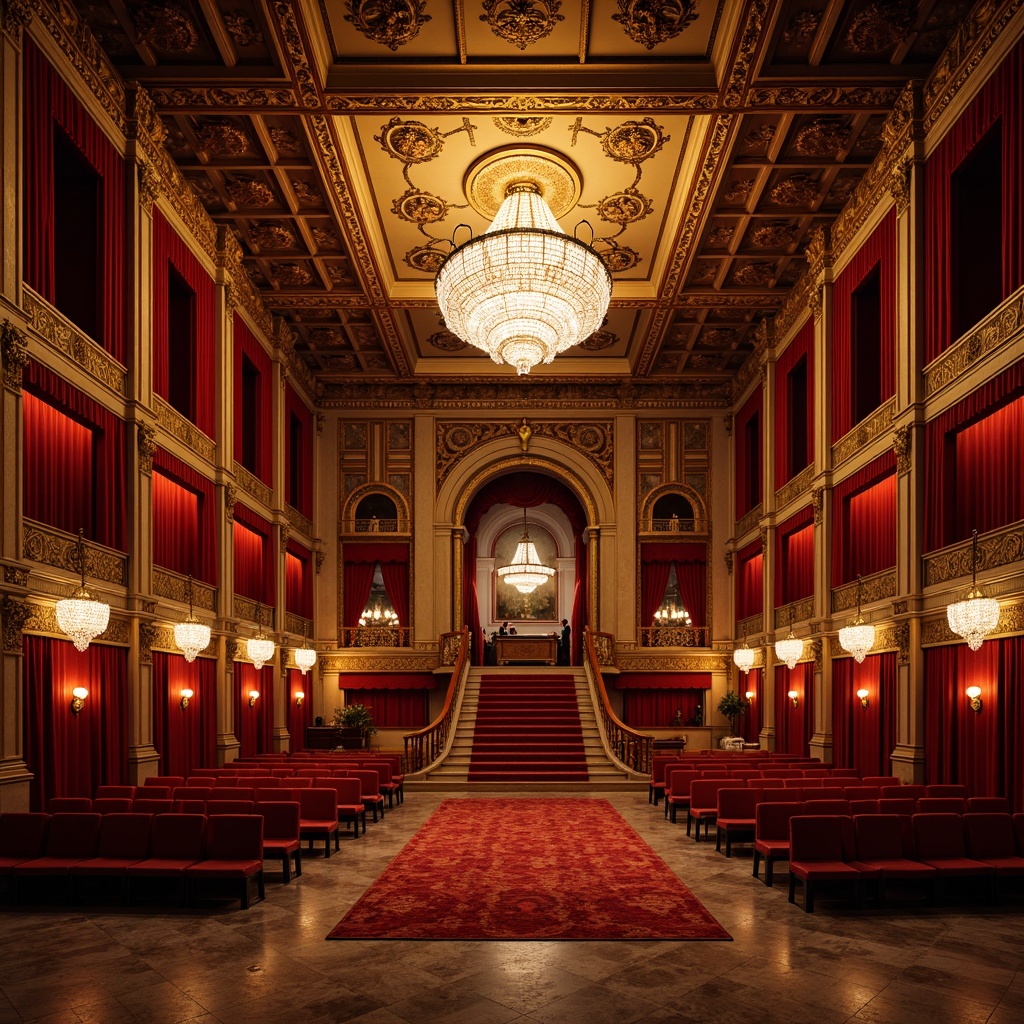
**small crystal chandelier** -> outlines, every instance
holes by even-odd
[[[303,627],[303,641],[302,646],[294,651],[294,661],[304,676],[315,663],[317,657],[315,649],[307,646],[306,639],[306,627],[304,622]]]
[[[851,620],[848,625],[839,630],[838,637],[840,646],[849,653],[853,655],[854,659],[858,664],[863,662],[867,653],[874,644],[876,632],[874,626],[864,622],[861,612],[862,578],[858,573],[857,578],[857,617]]]
[[[109,621],[110,606],[104,602],[92,599],[85,586],[85,557],[83,531],[81,527],[78,532],[77,552],[81,576],[81,585],[71,597],[58,601],[56,605],[56,617],[60,629],[69,636],[78,651],[84,652],[92,640],[106,629]]]
[[[188,617],[174,626],[175,643],[184,655],[186,662],[190,663],[194,661],[199,652],[203,650],[209,645],[211,638],[211,627],[198,621],[193,614],[193,578],[190,573],[187,580],[187,598],[189,606]]]
[[[755,659],[755,651],[749,648],[744,637],[743,646],[733,651],[733,660],[736,666],[746,674],[750,671],[753,666]]]
[[[790,605],[790,630],[786,639],[775,643],[775,652],[778,659],[786,664],[788,669],[793,669],[803,654],[804,641],[795,637],[792,626],[793,622],[793,607]]]
[[[265,636],[262,629],[261,603],[257,602],[257,636],[247,639],[247,653],[255,668],[259,670],[273,657],[275,646],[272,640]]]
[[[523,507],[524,529],[511,564],[500,567],[497,571],[498,577],[514,587],[522,594],[528,594],[555,575],[555,570],[541,563],[534,544],[529,539],[526,517],[526,508]]]
[[[986,636],[997,626],[999,618],[999,603],[995,599],[986,597],[976,581],[978,534],[975,528],[972,532],[972,587],[963,600],[950,604],[947,608],[948,623],[951,630],[965,639],[971,651],[977,651],[982,645]]]
[[[610,302],[611,278],[606,265],[593,247],[562,231],[536,181],[520,180],[509,183],[495,218],[486,232],[454,248],[440,265],[435,282],[436,297],[447,328],[464,341],[488,353],[497,364],[509,363],[522,375],[539,363],[550,364],[556,355],[580,343],[600,328]]]

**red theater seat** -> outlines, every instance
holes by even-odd
[[[203,839],[207,820],[205,815],[166,813],[153,817],[149,855],[146,859],[127,867],[126,871],[132,886],[130,897],[134,896],[134,883],[141,879],[161,879],[173,881],[175,885],[176,900],[179,905],[184,904],[186,892],[186,869],[201,859],[203,855]]]
[[[263,870],[263,815],[241,814],[225,814],[209,817],[207,821],[202,860],[188,867],[185,872],[195,891],[196,884],[216,880],[235,881],[243,910],[250,907],[250,882],[255,879],[259,900],[265,897]]]
[[[127,797],[123,798],[113,797],[98,797],[92,801],[91,810],[104,815],[114,813],[127,813],[131,812],[133,800]]]
[[[45,853],[47,836],[50,820],[50,814],[41,812],[9,812],[0,815],[0,876],[13,876],[15,866],[24,862],[42,857]]]
[[[136,797],[132,802],[131,813],[159,814],[172,812],[175,808],[175,801],[171,799],[153,799],[146,797]]]
[[[921,813],[951,813],[960,815],[964,814],[966,801],[960,797],[943,797],[930,796],[920,798],[917,803],[917,811]]]
[[[775,860],[788,859],[790,838],[789,822],[792,817],[802,813],[802,802],[762,802],[757,805],[755,815],[755,836],[752,875],[758,877],[761,856],[765,857],[765,885],[772,887]]]
[[[850,801],[840,798],[809,798],[804,801],[804,813],[816,815],[851,815]]]
[[[930,784],[925,787],[927,791],[925,795],[929,797],[959,797],[965,799],[969,798],[969,791],[967,785],[953,784]]]
[[[1011,816],[1007,813],[969,812],[963,816],[966,855],[971,858],[991,865],[999,877],[1024,875],[1024,857],[1017,853]]]
[[[867,814],[854,817],[856,857],[852,864],[859,869],[877,877],[877,895],[880,903],[884,900],[884,887],[888,879],[914,880],[926,882],[930,894],[936,873],[934,868],[909,857],[907,848],[912,842],[912,832],[909,817],[895,814]]]
[[[996,813],[1009,815],[1010,811],[1009,800],[1005,797],[972,797],[967,799],[967,813]]]
[[[916,859],[937,869],[938,877],[936,897],[941,900],[944,879],[955,878],[994,876],[995,870],[991,865],[967,856],[965,847],[963,818],[955,813],[919,813],[912,816]]]
[[[709,779],[703,778],[692,782],[690,789],[690,803],[687,809],[687,835],[691,835],[691,825],[695,822],[694,840],[700,841],[702,823],[707,837],[710,824],[717,816],[718,793],[721,789],[734,788],[747,790],[744,780],[719,779]]]
[[[701,778],[700,772],[672,766],[666,771],[664,815],[675,824],[678,809],[688,809],[690,801],[690,787],[692,782]]]
[[[121,894],[123,902],[127,902],[128,896],[127,866],[143,861],[148,855],[152,820],[152,815],[139,813],[112,813],[104,815],[100,829],[97,856],[72,866],[70,872],[74,886],[77,879],[88,877],[115,877],[121,880]]]
[[[805,912],[813,913],[815,892],[819,883],[839,881],[853,884],[858,900],[862,899],[862,885],[865,875],[874,873],[860,871],[850,863],[854,852],[853,845],[852,819],[845,816],[828,816],[798,815],[790,819],[789,903],[795,903],[796,881],[802,882],[805,889]]]
[[[380,819],[384,818],[385,801],[384,796],[380,791],[380,775],[374,770],[357,769],[350,772],[350,777],[360,780],[361,798],[366,810],[372,811],[372,821],[377,822],[379,813]]]
[[[66,898],[70,900],[70,870],[72,866],[95,856],[98,844],[102,815],[95,813],[57,812],[51,816],[45,850],[42,856],[16,864],[13,869],[16,882],[20,883],[23,878],[62,877],[66,885]],[[17,887],[15,893],[16,902],[19,894]]]
[[[717,801],[716,830],[716,851],[720,851],[723,837],[725,838],[725,857],[731,857],[732,843],[736,841],[752,842],[754,838],[756,809],[758,792],[747,788],[728,788],[719,790]]]
[[[47,804],[47,813],[51,814],[62,813],[89,813],[92,809],[92,799],[83,797],[51,797]]]
[[[144,780],[143,788],[154,786],[167,787],[172,789],[177,786],[185,785],[183,776],[176,776],[164,775],[162,776],[152,776]]]
[[[125,798],[132,799],[135,795],[136,787],[132,785],[100,785],[96,790],[93,798]]]
[[[298,801],[267,801],[259,804],[258,811],[264,816],[263,856],[265,860],[271,858],[282,860],[283,881],[288,884],[291,879],[291,862],[294,857],[296,878],[301,875],[300,805]]]
[[[338,816],[337,791],[332,788],[291,789],[292,796],[297,796],[300,806],[300,836],[307,840],[311,850],[316,839],[323,838],[325,843],[324,852],[325,859],[331,856],[331,838],[338,849]]]

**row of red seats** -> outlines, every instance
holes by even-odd
[[[822,765],[819,759],[763,760],[754,760],[747,758],[728,758],[722,757],[706,760],[659,755],[653,758],[651,776],[649,784],[649,802],[657,805],[665,788],[667,772],[674,769],[701,773],[709,777],[772,778],[797,778],[803,776],[860,778],[856,769],[838,769]]]

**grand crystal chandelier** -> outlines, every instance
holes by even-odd
[[[733,660],[735,665],[746,674],[750,671],[754,664],[755,658],[755,654],[754,650],[750,649],[744,637],[743,646],[733,651]]]
[[[948,623],[951,630],[965,639],[971,651],[977,651],[982,645],[986,636],[997,626],[999,618],[999,604],[995,599],[986,597],[976,581],[978,536],[976,528],[972,533],[972,587],[963,600],[950,604],[947,608]]]
[[[795,637],[793,630],[793,609],[790,605],[790,627],[788,636],[784,640],[778,641],[774,645],[777,658],[786,664],[788,669],[793,669],[798,662],[803,653],[804,641]]]
[[[530,176],[535,168],[558,164],[560,173],[565,172],[564,162],[533,154],[531,164],[488,154],[486,172],[497,175],[503,162],[526,172],[520,177],[505,178],[504,197],[488,230],[453,249],[439,268],[435,282],[436,297],[447,328],[464,341],[489,354],[496,363],[508,363],[523,375],[538,363],[551,363],[555,356],[586,339],[602,325],[610,301],[611,279],[608,269],[593,247],[562,231],[535,178]]]
[[[247,640],[247,654],[256,669],[260,670],[274,655],[275,645],[263,632],[262,625],[261,603],[257,602],[257,635]]]
[[[511,563],[497,569],[498,577],[518,590],[521,594],[528,594],[555,575],[555,569],[541,563],[534,544],[529,537],[526,518],[526,507],[523,511],[524,524],[523,534]]]
[[[175,643],[184,655],[186,662],[190,663],[194,661],[200,651],[204,650],[209,644],[211,639],[211,627],[198,621],[193,615],[193,578],[190,573],[187,580],[187,598],[189,606],[188,616],[182,621],[177,623],[174,628]]]
[[[864,622],[861,612],[862,584],[862,576],[857,574],[857,616],[844,627],[839,630],[838,638],[840,646],[852,655],[857,663],[862,663],[867,653],[874,644],[876,632],[874,626]]]
[[[87,590],[85,584],[85,556],[83,530],[78,530],[77,556],[81,573],[81,585],[70,598],[61,599],[56,605],[56,616],[59,627],[73,642],[77,651],[84,652],[94,638],[104,632],[109,622],[110,607],[107,603],[93,599]]]
[[[315,649],[307,646],[306,627],[304,622],[303,627],[303,641],[302,646],[294,651],[294,660],[300,671],[304,676],[314,665],[317,657]]]

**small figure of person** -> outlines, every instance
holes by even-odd
[[[379,526],[380,526],[378,518],[376,515],[372,515],[370,522],[369,532],[374,533],[379,532]]]
[[[513,626],[511,626],[508,631],[508,635],[512,636],[517,635],[517,629]]]
[[[567,619],[563,618],[561,622],[562,629],[559,647],[559,664],[568,666],[571,665],[571,658],[570,643],[571,629]]]
[[[498,631],[498,636],[504,636],[509,635],[508,625],[508,621],[503,622]]]
[[[680,528],[680,522],[678,514],[676,512],[672,512],[670,519],[670,528],[672,532],[678,532]]]

